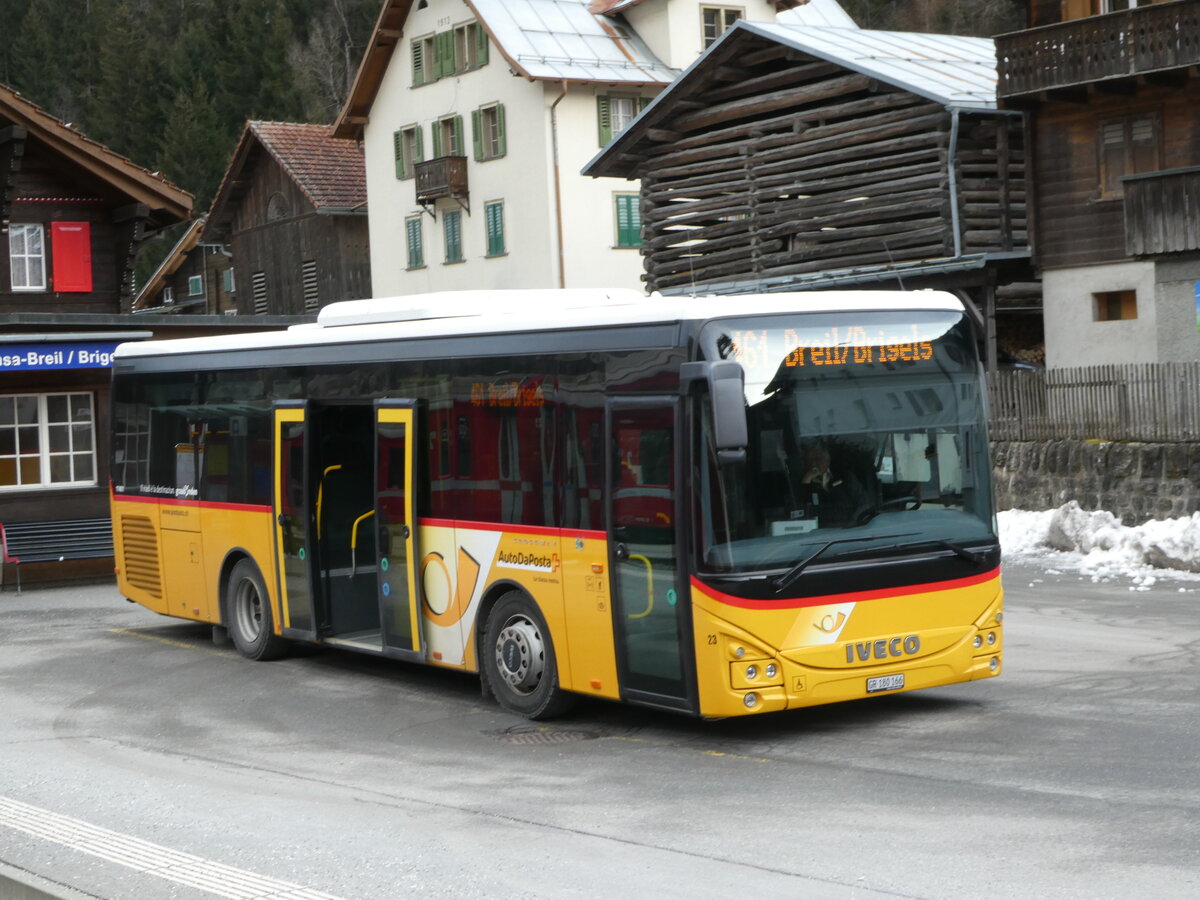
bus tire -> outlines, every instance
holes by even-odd
[[[487,684],[497,701],[503,708],[533,720],[552,718],[566,712],[573,703],[573,696],[559,687],[556,659],[548,629],[536,605],[521,591],[510,591],[499,598],[488,617],[483,641],[482,664]]]
[[[277,659],[287,654],[288,644],[286,640],[275,634],[269,596],[258,568],[251,559],[242,559],[231,570],[227,586],[227,623],[229,634],[237,650],[246,658],[263,661]]]

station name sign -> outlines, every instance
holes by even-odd
[[[73,342],[69,343],[0,344],[0,372],[103,368],[110,367],[117,342]]]

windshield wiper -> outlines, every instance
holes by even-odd
[[[918,535],[918,532],[905,533],[834,539],[824,543],[813,552],[796,564],[786,572],[770,581],[778,594],[797,580],[807,567],[830,547],[841,544],[858,543],[880,540],[887,540]]]
[[[940,540],[932,540],[928,542],[942,548],[950,550],[959,557],[973,564],[977,565],[982,562],[985,554],[970,550],[962,545],[950,541]]]

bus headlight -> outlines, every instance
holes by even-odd
[[[778,673],[778,667],[772,663],[766,666],[764,672],[765,676],[769,679],[774,679]]]
[[[757,678],[758,674],[758,667],[754,664],[747,666],[745,673],[746,680],[753,680]]]
[[[997,639],[995,632],[989,632],[987,636],[986,641],[989,646],[995,644]]]
[[[744,696],[744,704],[749,709],[753,709],[758,705],[759,699],[757,694],[751,692]]]
[[[998,671],[1000,663],[999,659],[996,657],[992,657],[989,662],[989,667],[990,671],[994,672]]]
[[[981,635],[976,634],[973,639],[973,646],[977,649],[981,648],[983,643],[983,639]]]

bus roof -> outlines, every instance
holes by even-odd
[[[446,292],[339,302],[322,309],[315,323],[292,326],[286,330],[119,344],[114,355],[119,358],[274,349],[474,335],[503,334],[701,321],[719,318],[791,313],[926,310],[964,311],[963,303],[951,293],[936,291],[841,291],[690,297],[647,296],[633,289],[538,289]]]

